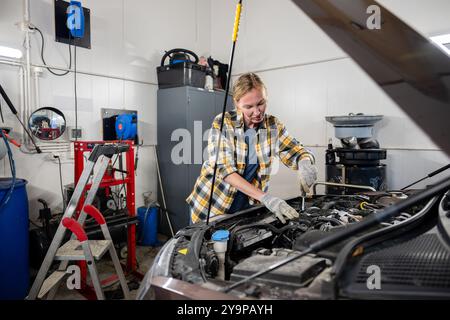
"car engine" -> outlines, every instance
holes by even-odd
[[[366,192],[355,195],[325,195],[308,198],[303,212],[301,198],[294,198],[286,201],[299,212],[299,217],[283,224],[264,207],[258,206],[216,220],[208,225],[204,223],[196,224],[182,229],[161,250],[153,267],[146,277],[161,276],[177,279],[219,291],[228,286],[269,267],[308,248],[312,244],[336,232],[361,221],[394,204],[407,198],[417,191]],[[361,234],[357,234],[333,245],[322,251],[306,255],[270,272],[266,273],[231,291],[233,296],[261,299],[335,299],[342,295],[338,288],[345,282],[347,267],[354,267],[360,265],[357,259],[365,258],[365,254],[392,246],[400,245],[419,233],[432,228],[425,218],[429,212],[436,209],[438,201],[437,197],[409,208],[390,220],[383,222]],[[213,233],[219,230],[225,230],[229,232],[226,251],[222,260],[214,248]],[[351,277],[364,271],[351,269]],[[443,263],[450,262],[450,254],[447,252]],[[443,279],[450,279],[450,273],[442,275]],[[370,238],[370,246],[363,243]],[[349,293],[354,281],[349,284]]]

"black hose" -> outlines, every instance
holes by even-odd
[[[343,222],[335,218],[331,217],[318,217],[317,220],[321,222],[331,222],[338,225],[343,225]]]
[[[232,245],[235,242],[236,234],[239,231],[252,228],[264,228],[268,229],[278,235],[279,235],[283,234],[286,230],[293,229],[298,229],[302,230],[302,228],[298,225],[288,225],[284,226],[281,228],[277,228],[274,226],[270,224],[266,223],[252,223],[254,224],[250,224],[237,227],[235,228],[237,229],[230,233],[230,243],[231,245],[228,246],[227,253],[231,252]],[[304,224],[311,225],[311,224],[308,220],[300,219],[299,218],[299,222]]]
[[[4,134],[2,129],[0,129],[0,135],[1,135],[6,146],[9,160],[12,177],[12,181],[10,189],[8,191],[3,198],[0,203],[0,213],[2,213],[3,208],[6,206],[10,199],[15,187],[16,183],[16,171],[15,164],[11,149],[8,141]]]
[[[272,231],[277,234],[283,233],[285,231],[289,229],[297,229],[300,227],[297,225],[286,225],[281,228],[277,228],[274,226],[270,224],[266,223],[254,223],[252,224],[244,225],[236,228],[233,232],[233,234],[246,229],[253,228],[266,228]],[[305,220],[301,219],[301,223],[310,225],[311,223],[307,220]]]
[[[13,114],[14,114],[16,118],[21,125],[24,129],[25,132],[29,137],[35,148],[37,153],[42,153],[41,149],[37,146],[34,139],[30,133],[28,129],[24,124],[18,115],[19,114],[1,85],[0,86],[0,94],[3,98]]]
[[[237,34],[239,25],[242,2],[242,0],[239,0],[235,20],[233,34],[233,42],[229,66],[229,75],[227,79],[227,83],[225,91],[220,128],[214,165],[211,187],[210,195],[208,203],[208,208],[206,221],[206,225],[209,225],[210,216],[214,192],[215,183],[217,171],[221,142],[222,135],[225,118],[226,107],[227,107],[228,96],[230,89],[230,84],[233,64],[236,45],[237,38]]]
[[[44,50],[45,40],[43,35],[40,29],[36,27],[30,27],[30,29],[35,30],[37,30],[40,35],[41,39],[41,59],[44,65],[49,72],[56,76],[64,76],[68,74],[69,73],[72,66],[72,60],[71,49],[70,40],[69,43],[69,63],[68,70],[62,73],[57,73],[51,70],[53,69],[49,68],[45,60],[44,55]]]

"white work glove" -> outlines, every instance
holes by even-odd
[[[309,193],[310,189],[310,187],[314,184],[317,179],[317,170],[316,166],[312,163],[310,159],[303,159],[298,162],[298,163],[300,175],[300,189],[302,196],[303,196]]]
[[[299,217],[299,215],[297,211],[286,203],[285,201],[279,198],[272,196],[266,193],[261,199],[261,203],[265,205],[271,212],[275,214],[278,219],[284,224],[286,223],[286,219],[290,220]]]

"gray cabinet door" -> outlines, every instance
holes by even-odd
[[[205,133],[211,128],[212,121],[216,115],[214,94],[208,91],[200,91],[194,88],[190,88],[189,95],[188,106],[189,110],[187,118],[187,128],[192,134],[192,144],[191,148],[192,152],[192,165],[189,166],[188,171],[188,196],[192,191],[195,183],[200,173],[204,159],[203,158],[204,151],[207,146],[207,137]]]
[[[183,139],[172,141],[178,129],[186,129],[187,91],[184,87],[160,90],[158,90],[158,114],[157,118],[158,130],[158,150],[161,179],[163,184],[167,207],[172,224],[176,231],[186,225],[186,217],[183,195],[178,191],[187,189],[187,182],[188,176],[186,164],[175,164],[172,153],[175,148]],[[160,221],[160,232],[165,234],[170,235],[170,230],[167,223],[165,215],[162,215]],[[161,193],[159,193],[160,199],[159,201],[162,205]]]
[[[193,88],[190,92],[190,98],[189,100],[190,110],[188,118],[188,125],[190,129],[193,128],[192,132],[196,132],[195,143],[192,147],[195,152],[195,156],[193,158],[195,161],[193,165],[189,168],[189,179],[191,186],[191,191],[194,186],[196,180],[200,173],[202,164],[206,159],[202,158],[206,153],[205,151],[207,147],[208,130],[211,129],[214,118],[218,115],[222,113],[224,101],[225,92],[211,92],[207,91],[202,93],[195,92]],[[232,99],[230,95],[227,100],[227,110],[232,109]],[[199,136],[199,131],[202,131],[203,140]],[[207,103],[207,107],[202,106],[202,102]],[[201,155],[197,154],[200,152],[200,140],[201,142]],[[206,95],[208,99],[204,100]]]
[[[214,92],[215,102],[215,110],[216,114],[220,114],[223,110],[224,101],[225,93],[224,91],[216,91]],[[232,110],[233,108],[233,100],[231,95],[229,95],[227,99],[227,110]]]
[[[158,123],[158,145],[161,174],[169,213],[173,226],[176,231],[188,225],[190,220],[189,207],[185,200],[192,191],[196,180],[200,173],[202,164],[204,151],[207,146],[207,137],[205,133],[211,126],[213,120],[216,115],[221,113],[224,100],[224,92],[211,92],[206,90],[190,87],[178,87],[158,90]],[[163,214],[160,218],[160,232],[169,235],[170,231],[165,216]],[[232,100],[230,95],[227,105],[232,107]]]

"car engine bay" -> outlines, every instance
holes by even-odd
[[[240,298],[259,299],[322,299],[397,298],[430,296],[435,297],[450,295],[450,252],[437,235],[435,213],[449,198],[441,195],[408,208],[395,217],[367,230],[363,233],[357,234],[316,253],[306,255],[233,289],[228,293]],[[298,253],[331,234],[347,228],[414,194],[417,190],[406,191],[366,192],[354,195],[317,195],[307,199],[303,212],[301,198],[294,198],[286,201],[299,212],[299,217],[290,221],[284,225],[263,207],[257,206],[211,222],[208,226],[204,223],[196,224],[183,229],[163,247],[153,268],[145,277],[165,276],[195,284],[218,291],[224,291],[227,287]],[[219,230],[229,231],[226,252],[222,260],[214,249],[213,233]],[[368,283],[370,275],[368,267],[374,265],[379,266],[382,271],[383,290],[370,290]],[[426,246],[428,254],[423,253]],[[404,264],[407,259],[409,268]],[[434,282],[433,277],[440,280]]]

